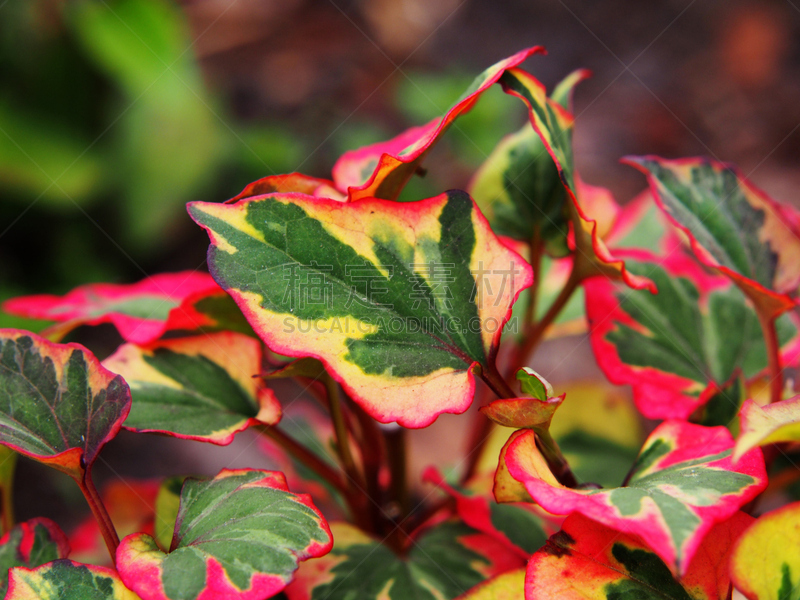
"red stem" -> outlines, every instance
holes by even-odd
[[[775,317],[770,317],[761,314],[761,311],[757,310],[759,321],[765,341],[768,359],[770,382],[770,403],[781,401],[783,393],[783,385],[782,366],[780,356],[780,347],[775,326]]]
[[[92,480],[89,467],[87,467],[83,474],[83,478],[74,478],[87,501],[100,530],[111,557],[112,564],[116,566],[116,551],[119,544],[119,538],[112,521],[102,500],[96,489]]]

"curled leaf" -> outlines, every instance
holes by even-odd
[[[773,443],[800,441],[800,394],[791,398],[765,406],[761,406],[753,400],[746,400],[740,411],[740,434],[736,442],[733,456],[735,461],[753,448]]]

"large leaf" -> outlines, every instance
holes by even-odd
[[[544,548],[533,555],[528,566],[525,590],[525,600],[608,600],[624,598],[643,600],[726,600],[730,582],[727,565],[733,543],[754,519],[740,511],[725,522],[717,524],[704,539],[696,557],[689,566],[685,574],[676,580],[665,563],[636,537],[614,530],[578,514],[567,517],[561,531],[550,538]]]
[[[106,368],[123,376],[130,386],[133,401],[130,413],[125,422],[125,428],[140,432],[157,432],[177,437],[226,445],[232,441],[236,433],[256,424],[277,424],[281,415],[281,408],[273,392],[256,377],[262,371],[262,345],[258,340],[231,331],[201,336],[164,340],[143,347],[127,344],[103,362]]]
[[[761,406],[753,400],[746,400],[740,411],[740,434],[737,440],[733,455],[735,460],[754,447],[783,442],[800,442],[800,394],[791,398],[765,406]]]
[[[494,538],[518,553],[525,560],[543,545],[546,539],[542,518],[535,510],[534,506],[527,503],[507,504],[498,504],[491,494],[484,494],[450,485],[435,467],[428,467],[423,473],[423,480],[435,485],[454,499],[456,511],[459,518],[471,527]]]
[[[101,447],[116,435],[130,409],[130,392],[123,379],[104,368],[90,352],[78,344],[56,344],[28,332],[16,330],[0,330],[0,442],[22,453],[65,472],[75,478],[82,478],[86,470],[94,461]]]
[[[502,140],[479,169],[470,185],[469,191],[488,218],[496,234],[527,242],[537,241],[545,243],[548,253],[554,256],[562,256],[568,254],[567,236],[569,229],[568,197],[556,167],[539,136],[527,123],[522,129]],[[576,83],[589,74],[585,71],[578,71],[568,77],[556,91],[565,97]]]
[[[330,553],[321,559],[307,562],[299,568],[295,581],[285,590],[290,600],[372,600],[379,598],[402,600],[413,598],[420,600],[450,600],[464,593],[489,577],[524,565],[524,559],[488,535],[480,533],[460,522],[448,521],[430,528],[412,542],[402,558],[387,546],[369,536],[347,523],[332,523],[335,544]]]
[[[32,570],[17,566],[9,571],[9,590],[5,600],[140,600],[138,596],[125,587],[115,571],[106,567],[82,564],[65,559],[47,563]]]
[[[456,191],[415,203],[398,203],[373,199],[347,204],[295,194],[275,194],[232,204],[190,203],[191,217],[208,231],[212,243],[208,255],[209,266],[217,281],[232,295],[255,330],[273,350],[289,356],[315,356],[371,415],[383,422],[395,421],[407,427],[425,427],[443,412],[461,413],[470,405],[474,384],[472,370],[476,365],[489,366],[493,362],[502,328],[519,291],[531,284],[531,267],[496,238],[467,194]]]
[[[218,287],[208,273],[184,272],[154,275],[134,284],[90,284],[76,288],[63,297],[48,295],[25,296],[6,301],[2,307],[6,312],[25,317],[50,320],[60,323],[58,334],[62,336],[78,325],[96,325],[102,323],[112,323],[127,342],[145,344],[157,339],[168,329],[193,329],[206,324],[205,320],[195,323],[191,316],[180,310],[180,305],[187,297],[197,294],[210,294],[218,291]]]
[[[771,318],[793,307],[796,303],[791,297],[800,283],[800,238],[798,234],[798,216],[792,208],[775,202],[745,179],[733,166],[704,158],[668,160],[653,156],[629,157],[624,161],[646,174],[656,201],[673,223],[688,236],[693,251],[702,262],[731,278],[766,316]]]
[[[13,567],[24,567],[33,568],[58,559],[65,558],[69,553],[69,546],[66,537],[55,523],[45,518],[36,518],[17,525],[0,539],[0,594],[4,599],[8,586],[8,572]]]
[[[689,261],[676,255],[658,265],[651,255],[640,253],[625,253],[632,256],[626,263],[629,270],[647,277],[656,283],[660,292],[656,295],[629,289],[601,277],[592,278],[585,283],[587,314],[590,324],[592,345],[596,359],[608,378],[616,384],[632,384],[637,407],[647,418],[686,418],[724,387],[738,369],[749,379],[767,369],[768,363],[762,332],[756,315],[740,291],[720,278],[710,277]],[[785,315],[776,324],[785,360],[796,356],[798,349],[798,331],[795,319]]]
[[[800,590],[800,503],[796,502],[761,516],[741,537],[733,550],[730,563],[731,577],[736,588],[742,592],[749,600],[795,600]]]
[[[634,289],[648,289],[655,293],[655,287],[648,279],[629,273],[625,267],[624,261],[613,255],[602,240],[603,230],[596,217],[590,218],[581,203],[580,183],[575,171],[571,139],[574,117],[560,104],[548,98],[544,86],[530,74],[518,68],[510,68],[505,71],[499,79],[504,91],[521,99],[528,107],[531,124],[555,163],[560,178],[572,202],[568,203],[576,250],[575,256],[581,261],[580,266],[583,275],[602,274],[615,279],[620,279]]]
[[[189,479],[184,483],[173,537],[169,553],[161,551],[153,538],[145,534],[133,534],[123,540],[117,551],[117,567],[124,582],[145,600],[193,600],[201,598],[222,598],[248,600],[260,600],[281,591],[291,579],[299,561],[326,554],[332,545],[331,535],[326,522],[307,496],[291,494],[281,473],[255,470],[223,470],[214,479],[202,481]]]
[[[752,450],[735,463],[730,459],[734,441],[725,427],[710,428],[679,421],[668,421],[661,424],[648,438],[629,476],[626,487],[610,489],[571,489],[561,486],[550,472],[537,449],[533,432],[528,431],[509,440],[503,459],[510,476],[522,483],[532,498],[546,510],[555,514],[579,513],[614,529],[637,535],[676,573],[684,573],[704,536],[714,524],[728,518],[765,488],[767,481],[763,458],[759,450]]]
[[[504,70],[519,64],[533,54],[545,52],[543,48],[536,46],[522,51],[493,65],[480,74],[456,102],[440,117],[423,126],[412,128],[390,140],[345,153],[333,167],[333,177],[337,188],[346,192],[350,201],[373,197],[394,200],[417,169],[427,153],[458,116],[470,110],[482,93],[498,81]]]

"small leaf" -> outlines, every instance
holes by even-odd
[[[91,284],[79,287],[62,297],[50,295],[38,295],[15,298],[7,301],[2,306],[3,310],[18,316],[56,321],[63,325],[57,329],[61,337],[79,325],[95,325],[111,322],[127,342],[145,344],[160,338],[168,329],[194,329],[206,323],[186,323],[187,317],[179,309],[181,302],[191,295],[198,293],[213,293],[219,289],[208,273],[186,272],[155,275],[135,284]],[[174,325],[170,323],[171,319],[177,321]]]
[[[551,384],[530,368],[524,367],[517,372],[517,378],[520,382],[521,391],[526,397],[496,400],[479,410],[490,419],[501,426],[516,428],[530,428],[545,436],[555,412],[564,400],[564,395],[557,397],[551,397],[554,393]]]
[[[800,394],[791,398],[765,406],[761,406],[752,400],[746,400],[740,412],[740,434],[736,442],[733,456],[735,461],[754,447],[775,443],[800,441]]]
[[[273,195],[230,204],[193,203],[188,206],[193,219],[208,231],[212,243],[207,261],[215,277],[234,298],[258,334],[275,351],[285,355],[317,357],[363,408],[381,422],[395,421],[407,427],[424,427],[444,412],[461,413],[470,405],[474,387],[473,366],[492,363],[510,309],[520,290],[531,284],[532,271],[521,257],[500,243],[467,194],[455,191],[415,203],[398,203],[372,199],[348,204],[295,194]]]
[[[586,275],[603,274],[614,279],[620,279],[634,289],[648,289],[652,292],[656,292],[654,284],[646,278],[629,273],[625,267],[624,261],[613,255],[602,240],[603,229],[596,219],[590,218],[582,204],[581,184],[575,171],[571,137],[575,118],[559,104],[548,98],[544,86],[530,74],[518,68],[508,68],[498,80],[505,92],[521,99],[528,107],[531,124],[555,163],[560,179],[572,201],[568,203],[577,252],[575,256],[589,263],[580,265]],[[589,186],[584,194],[593,194],[596,190]]]
[[[133,401],[130,413],[124,424],[126,429],[139,432],[157,432],[181,438],[209,442],[221,445],[229,444],[237,433],[253,425],[261,423],[272,425],[280,421],[281,407],[273,392],[261,385],[256,377],[261,372],[262,353],[260,341],[231,331],[201,336],[166,340],[143,346],[125,344],[103,363],[107,368],[122,375],[130,385]]]
[[[245,600],[259,600],[279,592],[291,579],[299,561],[327,554],[332,542],[327,524],[308,496],[291,494],[281,473],[255,470],[223,470],[213,479],[204,481],[189,479],[183,485],[181,501],[169,554],[162,552],[152,537],[144,534],[132,534],[122,541],[117,552],[117,565],[122,580],[145,600],[195,599],[220,597]]]
[[[347,523],[333,523],[332,528],[335,544],[330,553],[323,558],[303,564],[298,571],[296,579],[286,590],[289,600],[302,600],[310,598],[325,598],[329,600],[372,600],[379,598],[398,600],[413,598],[428,600],[452,600],[488,578],[523,565],[523,559],[488,535],[480,533],[460,522],[447,521],[427,529],[409,542],[409,547],[402,558],[388,547]]]
[[[457,600],[520,600],[524,594],[526,569],[517,569],[496,576],[478,585],[463,595],[459,596]]]
[[[679,579],[674,578],[667,565],[636,537],[609,528],[576,513],[565,520],[562,530],[550,538],[544,548],[534,554],[528,566],[525,590],[525,600],[572,600],[633,598],[675,600],[724,600],[727,596],[730,579],[726,568],[732,545],[753,520],[749,515],[739,512],[726,521],[715,525],[702,542],[696,559],[692,561],[684,575]]]
[[[795,228],[799,217],[791,207],[775,202],[744,178],[733,166],[703,158],[668,160],[653,156],[627,157],[624,161],[645,174],[658,204],[675,226],[688,236],[692,249],[701,262],[732,279],[753,302],[758,310],[767,318],[773,318],[795,306],[795,301],[788,295],[795,292],[800,282],[800,239]]]
[[[90,352],[78,344],[55,344],[31,333],[17,330],[0,330],[0,442],[23,454],[63,471],[75,478],[81,478],[94,461],[101,447],[115,436],[130,409],[130,392],[123,379],[104,368]]]
[[[675,573],[685,573],[703,538],[715,523],[725,520],[762,491],[767,483],[763,457],[758,450],[751,451],[734,464],[730,456],[734,440],[724,427],[709,428],[680,421],[667,421],[658,426],[645,443],[631,472],[626,488],[578,490],[560,486],[549,471],[536,446],[533,431],[526,431],[508,444],[504,458],[509,475],[523,483],[530,496],[547,511],[557,514],[579,513],[612,528],[640,536],[669,567]]]
[[[271,193],[288,193],[292,192],[344,201],[345,197],[340,191],[336,189],[333,181],[315,178],[299,173],[286,174],[267,176],[247,185],[242,192],[225,202],[233,203],[239,200]]]
[[[794,600],[800,587],[800,503],[795,502],[761,516],[756,522],[751,525],[739,539],[733,550],[730,563],[731,577],[736,588],[750,600]]]
[[[138,596],[125,587],[116,572],[109,568],[79,563],[66,559],[47,563],[34,569],[18,567],[11,569],[9,573],[9,590],[5,600],[140,600]]]
[[[69,545],[65,535],[55,523],[45,518],[36,518],[17,525],[0,539],[0,597],[4,598],[8,587],[8,579],[9,569],[13,567],[24,567],[33,568],[58,559],[65,558],[69,553]]]
[[[552,385],[538,373],[529,367],[523,367],[517,371],[516,377],[519,382],[522,393],[526,396],[534,398],[542,401],[546,401],[554,396],[554,391]]]
[[[748,380],[764,371],[768,364],[762,333],[757,317],[740,291],[717,277],[710,277],[679,255],[655,265],[655,258],[643,252],[628,252],[627,267],[633,273],[642,274],[656,283],[660,292],[655,295],[625,288],[598,276],[585,283],[592,346],[599,365],[614,384],[632,384],[637,406],[644,416],[655,419],[686,418],[724,387],[740,368]],[[795,317],[785,316],[775,322],[784,359],[797,354],[798,330]]]
[[[456,513],[462,521],[471,527],[494,538],[519,554],[524,561],[545,543],[546,536],[541,518],[530,503],[498,504],[491,494],[484,495],[449,485],[439,471],[434,467],[428,467],[423,473],[422,480],[432,484],[455,499]]]
[[[427,153],[459,115],[469,111],[483,92],[496,82],[507,68],[518,65],[533,54],[545,52],[543,48],[537,46],[520,52],[491,66],[478,76],[454,105],[447,110],[444,116],[433,120],[424,126],[412,128],[390,140],[345,153],[333,167],[333,178],[338,189],[347,192],[349,202],[371,197],[394,200],[417,169]]]

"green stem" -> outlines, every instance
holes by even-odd
[[[119,544],[119,538],[112,521],[102,500],[96,489],[92,480],[89,467],[84,472],[82,478],[76,477],[75,480],[87,501],[99,528],[112,560],[112,564],[116,566],[116,551]]]
[[[760,310],[756,310],[758,316],[766,346],[768,361],[770,381],[770,403],[781,401],[783,393],[783,385],[782,366],[780,356],[780,347],[775,326],[775,317],[769,317],[762,315]]]
[[[571,470],[569,465],[555,441],[547,430],[537,430],[536,434],[539,448],[549,467],[558,481],[563,485],[570,488],[575,488],[578,484],[577,479]]]
[[[15,521],[13,499],[13,483],[18,453],[9,449],[5,449],[6,457],[0,465],[0,498],[2,513],[0,517],[0,524],[2,527],[2,533],[5,534],[14,527]]]

